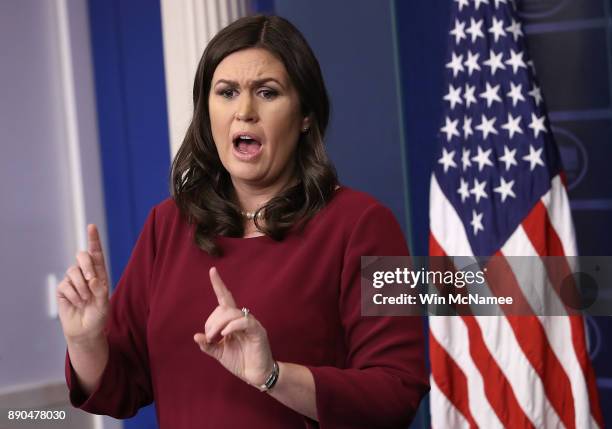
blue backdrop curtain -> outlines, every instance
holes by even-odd
[[[156,0],[89,0],[89,12],[97,104],[99,136],[103,173],[106,214],[113,285],[117,283],[148,213],[153,206],[168,197],[168,178],[170,162],[170,155],[166,107],[160,3]],[[125,421],[124,427],[136,429],[157,429],[154,406],[143,408],[135,417]]]

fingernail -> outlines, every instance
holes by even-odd
[[[84,275],[86,279],[86,280],[90,280],[93,277],[91,273],[90,272],[86,272]]]

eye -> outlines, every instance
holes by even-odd
[[[218,89],[217,94],[225,98],[230,99],[234,97],[237,93],[237,92],[235,89],[231,88],[225,88],[220,90],[219,91]]]
[[[259,89],[258,94],[265,99],[268,100],[274,99],[278,94],[279,93],[275,90],[270,88],[264,88],[260,90]]]

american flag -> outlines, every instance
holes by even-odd
[[[576,256],[575,238],[558,150],[555,145],[532,63],[528,59],[521,23],[512,0],[454,0],[452,8],[442,126],[440,132],[441,149],[431,178],[430,201],[430,254],[436,256]],[[506,316],[496,317],[478,316],[430,317],[431,409],[432,428],[481,427],[546,427],[587,428],[603,426],[593,371],[588,357],[583,320],[580,316]]]

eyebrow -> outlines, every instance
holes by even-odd
[[[284,85],[281,82],[274,78],[270,77],[266,78],[264,78],[251,81],[252,86],[258,86],[268,82],[273,82],[277,83],[280,87],[284,89]],[[236,81],[224,79],[220,79],[218,80],[217,80],[214,86],[216,86],[221,83],[224,83],[230,86],[236,86],[234,87],[240,86],[238,82]]]

